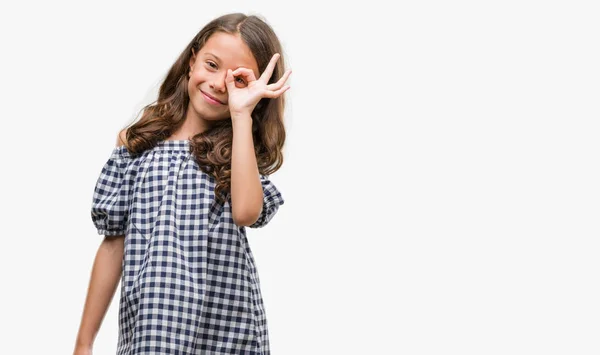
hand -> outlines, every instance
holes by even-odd
[[[255,107],[262,98],[277,98],[290,88],[290,85],[283,86],[291,73],[291,69],[285,72],[278,82],[272,84],[268,84],[280,55],[275,53],[263,73],[258,80],[255,77],[254,73],[251,69],[240,67],[234,71],[228,70],[225,81],[228,92],[228,100],[229,110],[232,117],[236,115],[251,114]],[[239,75],[243,77],[247,83],[246,87],[240,88],[235,86],[234,77]]]

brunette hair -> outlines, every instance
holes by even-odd
[[[250,49],[258,65],[259,75],[261,75],[275,53],[281,53],[269,82],[276,83],[286,71],[280,42],[273,30],[265,21],[254,15],[246,15],[238,12],[221,16],[206,24],[194,37],[171,67],[160,87],[158,99],[142,108],[143,114],[139,120],[127,128],[125,146],[130,153],[135,155],[153,147],[159,142],[168,138],[183,124],[189,104],[188,87],[188,75],[190,59],[193,53],[198,53],[212,34],[219,32],[238,35]],[[216,181],[215,196],[222,203],[230,195],[232,141],[233,135],[231,119],[224,119],[217,121],[211,121],[208,129],[190,138],[190,149],[201,170],[214,177]],[[285,104],[284,95],[274,98],[262,98],[252,112],[252,132],[259,173],[267,176],[279,170],[283,162],[282,151],[286,136],[283,118]]]

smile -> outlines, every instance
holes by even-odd
[[[209,103],[215,105],[222,105],[224,104],[212,98],[200,90],[201,93],[205,100]]]

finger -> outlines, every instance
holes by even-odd
[[[257,80],[254,73],[253,70],[246,68],[240,67],[231,73],[235,76],[243,76],[247,83]]]
[[[289,77],[291,73],[291,69],[287,71],[286,72],[283,76],[282,76],[278,82],[271,84],[267,85],[267,87],[265,87],[269,90],[275,90],[280,89],[287,80]]]
[[[228,89],[229,90],[234,87],[235,87],[234,80],[234,76],[230,68],[229,70],[228,68],[227,73],[225,80],[226,85]]]
[[[262,74],[259,80],[263,81],[266,85],[268,82],[274,70],[275,66],[277,62],[280,57],[280,53],[275,53],[271,59],[269,63]]]
[[[266,91],[265,93],[265,97],[270,98],[276,98],[278,97],[289,89],[290,87],[291,86],[287,85],[282,88],[278,90],[272,91]]]

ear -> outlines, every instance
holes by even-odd
[[[192,69],[196,59],[196,53],[195,53],[193,48],[191,49],[192,53],[192,57],[191,55],[189,65],[190,66],[190,70]]]

